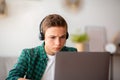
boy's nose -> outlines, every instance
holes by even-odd
[[[60,45],[60,41],[61,42],[59,38],[57,39],[56,39],[55,43],[56,45]]]

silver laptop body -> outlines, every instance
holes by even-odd
[[[56,56],[55,67],[55,80],[108,80],[109,76],[109,65],[110,54],[106,52],[59,52],[59,54],[58,52]]]

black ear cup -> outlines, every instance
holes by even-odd
[[[69,36],[69,33],[67,31],[66,38],[67,40]]]
[[[42,33],[39,34],[39,39],[42,40],[44,40],[44,34]]]
[[[40,40],[44,40],[44,35],[42,29],[42,24],[45,19],[45,17],[41,22],[39,27],[40,35],[39,33],[39,38]]]

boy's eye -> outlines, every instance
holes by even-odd
[[[55,39],[54,35],[53,37],[49,37],[52,39]]]
[[[66,36],[61,36],[61,38],[66,38]]]

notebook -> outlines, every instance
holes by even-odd
[[[108,80],[109,78],[109,64],[110,54],[106,52],[60,52],[56,55],[55,64],[55,80]]]

